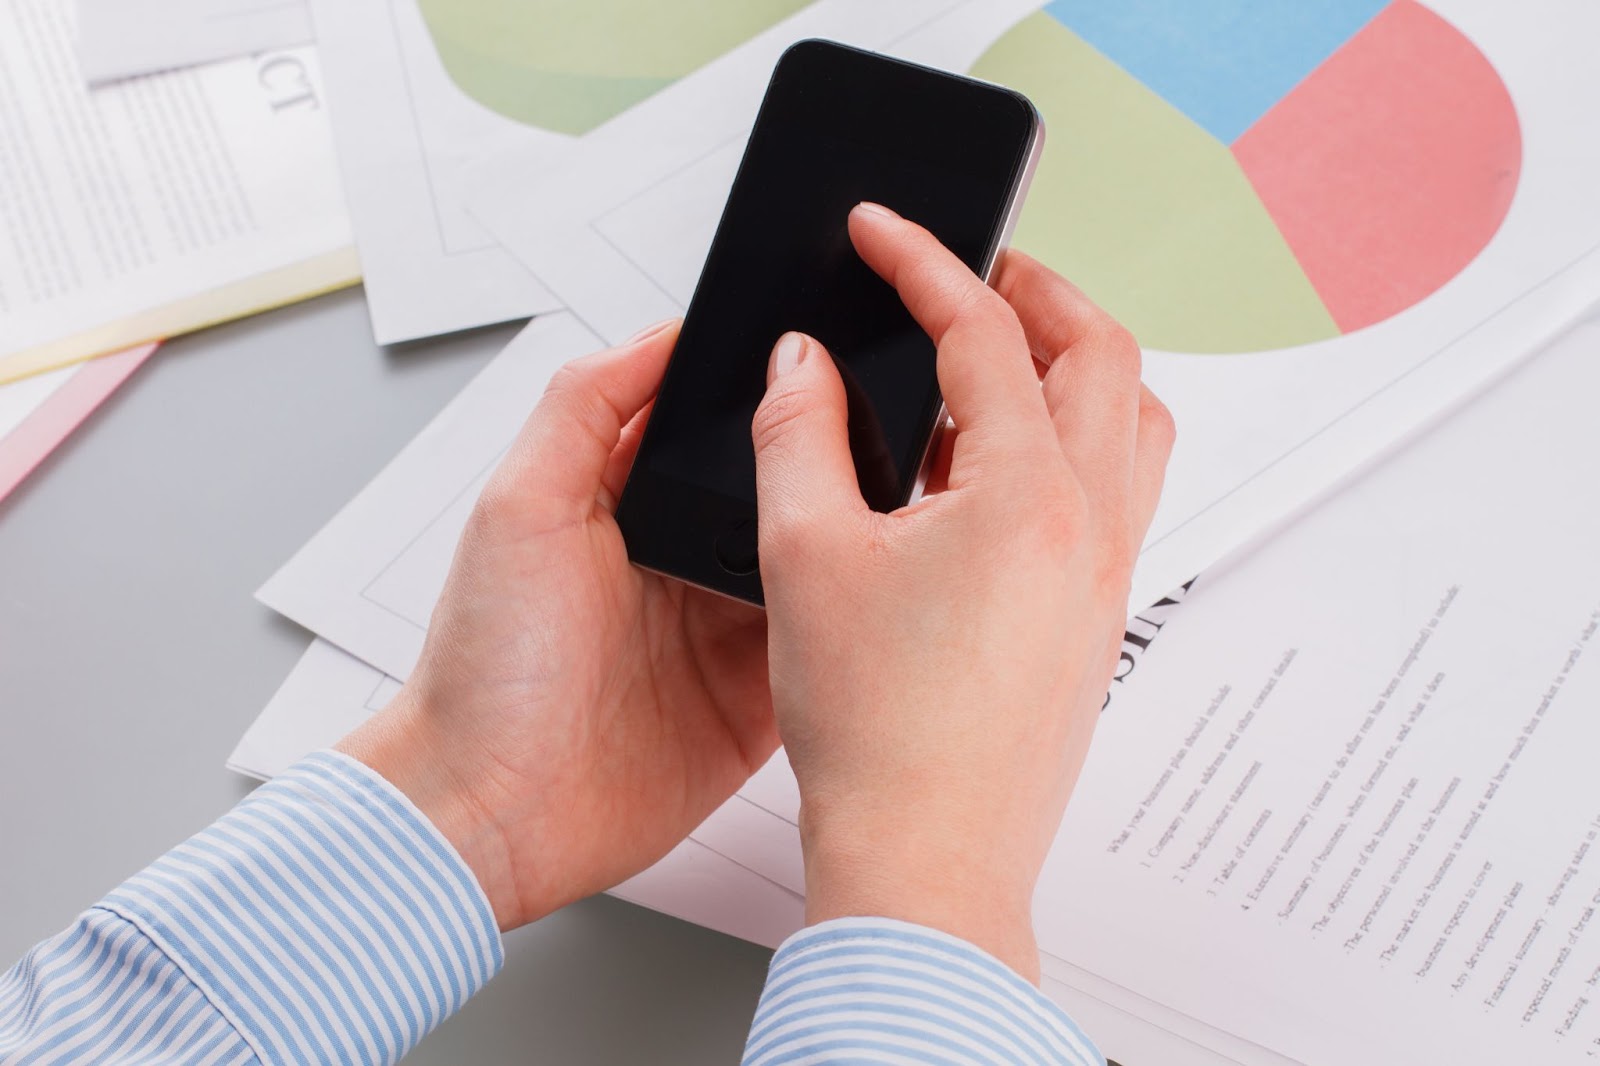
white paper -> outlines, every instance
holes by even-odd
[[[460,169],[469,158],[510,141],[520,145],[520,158],[548,160],[568,139],[517,123],[485,108],[456,87],[444,69],[415,0],[311,0],[320,51],[327,57],[328,86],[341,164],[361,256],[374,332],[380,345],[525,317],[555,308],[559,303],[461,209]]]
[[[1047,942],[1072,945],[1074,961],[1124,986],[1308,1063],[1581,1062],[1600,1050],[1600,1016],[1589,1005],[1600,978],[1600,943],[1589,921],[1600,901],[1600,867],[1594,860],[1600,801],[1591,764],[1600,726],[1600,663],[1592,637],[1600,623],[1600,501],[1592,490],[1600,475],[1586,407],[1599,382],[1600,327],[1590,323],[1465,411],[1225,573],[1200,583],[1114,711],[1108,716],[1045,878],[1038,924]]]
[[[304,0],[77,0],[79,15],[78,53],[84,77],[94,83],[310,43],[313,37],[310,16]]]
[[[229,769],[264,781],[278,775],[312,752],[330,747],[384,707],[401,688],[399,682],[349,656],[324,641],[315,640],[225,761]]]
[[[323,104],[316,53],[309,49],[270,52],[248,59],[133,79],[93,92],[84,89],[73,55],[72,0],[18,0],[0,11],[0,70],[5,70],[9,89],[0,95],[0,168],[8,175],[0,207],[0,358],[347,248],[352,242]]]
[[[1411,309],[1359,332],[1294,349],[1225,356],[1146,352],[1145,377],[1175,414],[1180,431],[1165,494],[1135,575],[1133,606],[1145,606],[1264,529],[1280,523],[1552,337],[1584,308],[1600,276],[1571,266],[1600,243],[1600,114],[1589,103],[1600,96],[1600,68],[1588,60],[1585,42],[1600,34],[1600,8],[1564,0],[1509,6],[1470,0],[1435,0],[1429,5],[1483,49],[1509,89],[1520,117],[1524,155],[1517,197],[1497,235],[1464,271]],[[710,66],[599,131],[542,181],[512,153],[482,168],[470,207],[573,312],[608,339],[624,336],[642,324],[682,311],[689,301],[765,78],[781,42],[772,39]],[[849,38],[913,59],[962,71],[1035,4],[967,0],[909,34]],[[1050,142],[1045,153],[1074,151],[1072,143]]]

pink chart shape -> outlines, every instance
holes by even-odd
[[[1466,267],[1488,244],[1507,215],[1519,181],[1522,155],[1520,126],[1510,94],[1485,56],[1454,27],[1413,0],[1395,0],[1233,144],[1233,152],[1341,331],[1349,332],[1380,322],[1428,297]]]

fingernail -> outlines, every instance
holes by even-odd
[[[661,321],[646,327],[627,339],[623,344],[630,345],[642,341],[661,332],[677,323],[680,319],[673,317]]]
[[[769,384],[794,370],[803,362],[808,346],[806,335],[796,332],[788,332],[781,337],[775,346],[770,364],[769,377]]]
[[[900,220],[901,216],[892,210],[880,204],[867,201],[859,202],[854,210],[863,214],[889,219]]]

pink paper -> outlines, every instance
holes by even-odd
[[[0,501],[19,484],[79,425],[155,351],[157,345],[151,344],[89,361],[73,373],[72,377],[0,441]]]

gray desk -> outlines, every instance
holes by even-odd
[[[360,293],[343,293],[171,343],[0,508],[0,970],[135,870],[219,815],[248,791],[248,783],[223,769],[222,760],[305,648],[309,635],[252,601],[252,591],[403,445],[513,333],[502,327],[385,352],[373,346]],[[768,958],[763,950],[609,899],[597,898],[508,937],[506,971],[407,1062],[450,1064],[736,1063]]]

